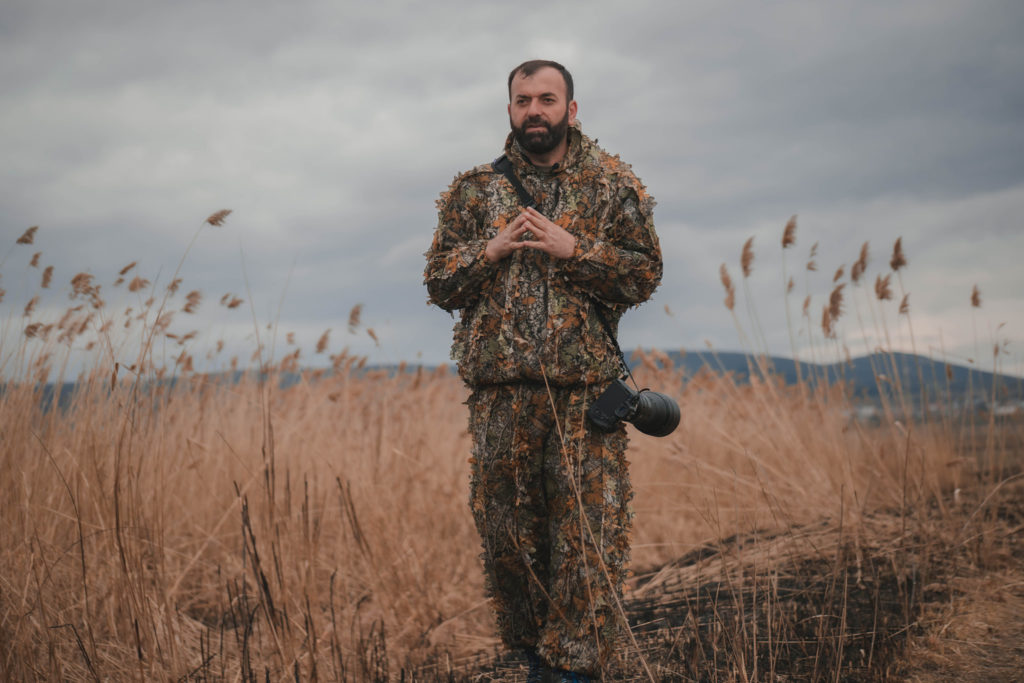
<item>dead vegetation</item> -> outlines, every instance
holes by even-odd
[[[328,355],[329,367],[303,371],[298,347],[271,355],[273,331],[257,326],[251,360],[219,359],[225,345],[215,341],[204,355],[189,317],[213,305],[243,316],[242,297],[186,291],[177,271],[166,286],[154,284],[132,263],[110,278],[82,271],[60,292],[61,274],[48,269],[26,306],[6,299],[0,346],[0,643],[0,676],[6,680],[522,680],[521,661],[498,650],[483,591],[476,534],[466,504],[468,441],[461,383],[444,369],[369,370],[325,331],[311,353]],[[679,431],[662,440],[633,433],[631,474],[635,488],[634,577],[624,606],[637,646],[625,642],[607,680],[939,680],[950,671],[995,678],[1020,664],[1021,541],[1020,422],[990,414],[952,411],[916,422],[900,421],[902,394],[883,406],[882,425],[857,423],[844,387],[783,386],[753,359],[753,380],[744,384],[712,371],[688,378],[653,351],[638,358],[641,384],[679,396],[683,419]],[[829,324],[800,352],[821,359],[841,340],[843,315],[875,319],[883,341],[893,272],[878,276],[874,299],[858,285],[868,267],[866,245],[845,291],[838,270],[823,298]],[[70,357],[92,353],[82,373],[66,377]],[[754,264],[751,243],[742,251],[744,286]],[[736,290],[723,266],[729,308],[735,313]],[[216,212],[203,225],[223,229],[229,212]],[[361,329],[361,306],[346,321],[351,334]],[[783,249],[795,245],[795,221],[784,232]],[[31,229],[17,241],[24,246],[46,236]],[[46,252],[36,252],[24,268],[40,269]],[[810,305],[804,304],[804,336],[812,333]],[[763,337],[756,325],[739,333],[749,341]],[[51,391],[65,381],[74,381],[73,394]]]

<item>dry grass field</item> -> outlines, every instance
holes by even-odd
[[[523,680],[523,662],[499,649],[482,586],[478,539],[467,506],[468,448],[463,386],[448,370],[408,367],[389,372],[364,368],[362,359],[336,353],[329,369],[301,372],[298,353],[270,362],[261,351],[237,373],[195,373],[198,340],[177,332],[175,321],[201,305],[202,294],[185,292],[177,280],[133,311],[109,310],[95,277],[80,274],[71,280],[72,307],[51,320],[5,300],[0,351],[0,676],[3,680],[248,681]],[[843,387],[784,386],[769,376],[743,383],[709,372],[686,378],[657,352],[640,355],[637,380],[679,398],[683,422],[672,436],[658,439],[631,431],[631,474],[635,488],[634,573],[622,611],[632,627],[606,680],[705,681],[1014,680],[1024,665],[1022,643],[1024,490],[1021,486],[1022,423],[1009,417],[955,411],[925,420],[899,420],[889,405],[879,425],[857,422]],[[62,377],[69,349],[94,345],[94,362],[79,377]],[[128,267],[101,290],[152,288]],[[51,405],[45,383],[73,379],[76,390],[58,406]],[[842,310],[840,297],[818,343],[827,348]],[[729,308],[736,293],[723,269]],[[872,300],[886,302],[880,276]]]

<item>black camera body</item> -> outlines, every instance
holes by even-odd
[[[611,431],[617,428],[620,421],[631,422],[640,432],[657,437],[666,436],[675,430],[680,420],[680,412],[678,404],[669,396],[646,389],[636,391],[631,388],[620,378],[616,378],[595,401],[588,410],[589,419],[602,431]]]

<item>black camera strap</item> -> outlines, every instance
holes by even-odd
[[[507,155],[503,154],[492,163],[492,167],[506,178],[515,190],[521,203],[528,208],[537,208],[538,204],[531,194],[525,188],[517,176]],[[594,311],[614,346],[624,373],[633,381],[634,386],[638,386],[630,371],[623,352],[609,323],[602,311],[603,304],[591,295],[594,305]]]

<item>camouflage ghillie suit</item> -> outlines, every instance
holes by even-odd
[[[540,212],[576,237],[575,253],[568,259],[556,259],[536,249],[520,249],[495,264],[485,259],[486,244],[523,210],[513,186],[488,163],[459,176],[439,201],[439,223],[428,257],[425,280],[432,302],[446,310],[460,310],[452,352],[461,376],[473,391],[468,401],[473,448],[470,504],[482,540],[487,589],[492,598],[501,637],[508,647],[535,651],[554,668],[598,674],[621,625],[615,603],[621,591],[628,560],[631,498],[624,427],[608,434],[591,427],[585,409],[621,371],[615,346],[597,314],[598,308],[614,332],[624,309],[648,299],[660,281],[663,264],[652,218],[653,200],[627,164],[605,152],[573,125],[569,130],[569,149],[561,164],[548,171],[532,166],[510,134],[505,150],[519,179],[537,201]]]

